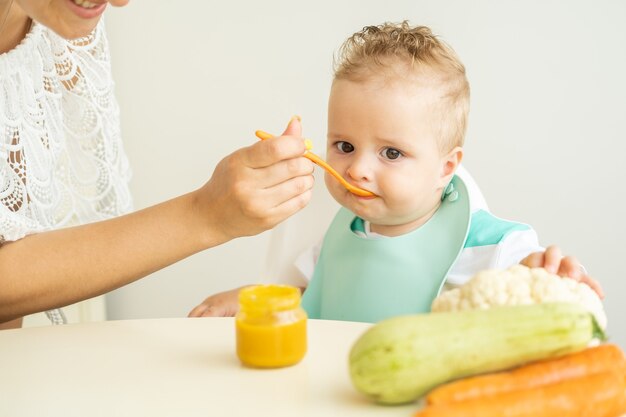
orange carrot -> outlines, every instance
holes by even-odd
[[[510,371],[487,374],[458,380],[438,387],[431,391],[426,398],[427,404],[436,404],[447,403],[494,395],[501,393],[531,388],[616,368],[621,368],[622,372],[626,372],[626,360],[622,351],[619,346],[612,344],[604,344],[557,358],[534,362],[514,369]]]
[[[476,398],[450,403],[430,405],[416,413],[413,417],[618,417],[626,413],[626,375],[616,370],[612,370],[570,379],[534,388],[503,393],[493,396]]]

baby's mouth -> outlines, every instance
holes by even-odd
[[[371,200],[379,197],[378,195],[364,196],[359,195],[352,193],[348,191],[348,193],[352,195],[355,198],[359,200]]]

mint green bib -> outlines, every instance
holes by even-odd
[[[429,221],[417,229],[404,235],[379,239],[369,239],[358,236],[350,228],[356,216],[345,208],[340,209],[325,235],[319,259],[312,279],[303,295],[302,304],[310,318],[368,322],[375,322],[398,315],[428,312],[433,299],[439,294],[448,273],[464,246],[470,223],[470,208],[467,190],[462,180],[455,175],[439,208]]]

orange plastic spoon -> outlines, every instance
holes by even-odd
[[[341,183],[347,190],[356,195],[364,197],[372,197],[377,196],[370,191],[357,187],[351,184],[347,181],[336,171],[322,159],[318,156],[310,151],[306,151],[304,155],[307,158],[324,169]],[[263,140],[273,137],[274,136],[270,134],[261,130],[257,130],[255,133],[257,137]]]

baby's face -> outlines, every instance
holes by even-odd
[[[435,128],[436,120],[432,104],[435,92],[412,87],[405,83],[386,84],[374,81],[356,82],[345,80],[337,80],[333,83],[329,101],[327,155],[327,162],[353,184],[373,192],[379,197],[367,198],[357,196],[349,192],[330,176],[326,175],[325,182],[331,194],[340,204],[371,223],[373,232],[391,236],[403,234],[423,224],[438,207],[443,187],[443,158],[439,151]]]

